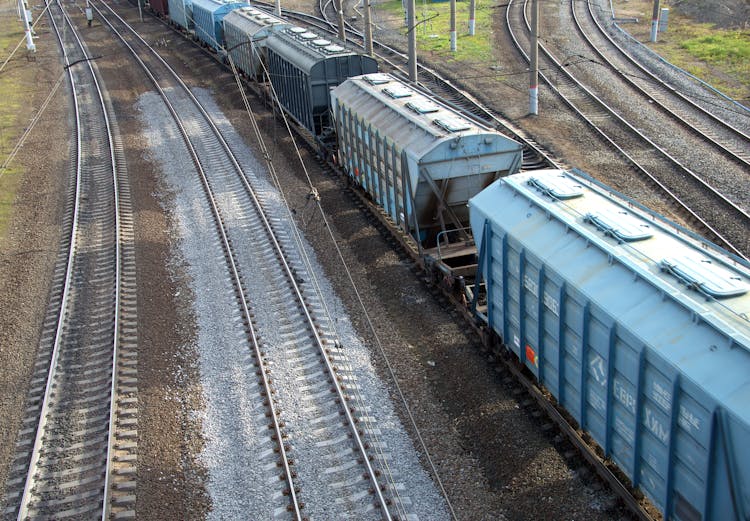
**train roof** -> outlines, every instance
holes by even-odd
[[[430,96],[387,73],[374,73],[350,78],[332,91],[332,97],[336,103],[343,104],[374,128],[410,152],[413,156],[422,157],[441,143],[476,140],[491,142],[496,152],[521,151],[521,145],[503,134],[463,115],[437,98]]]
[[[477,243],[481,244],[484,219],[520,243],[526,254],[538,258],[597,306],[618,319],[621,325],[696,382],[708,389],[748,422],[750,417],[747,401],[750,390],[750,265],[659,215],[623,197],[578,171],[544,170],[521,173],[501,179],[470,200],[472,225]]]
[[[253,7],[247,6],[231,11],[224,19],[224,24],[230,24],[245,32],[248,36],[253,37],[260,33],[264,35],[270,30],[277,30],[284,26],[291,25],[288,21],[282,19]]]
[[[597,250],[615,259],[651,282],[655,289],[671,296],[695,312],[718,324],[733,336],[738,344],[750,351],[750,264],[732,255],[674,223],[600,184],[579,171],[541,170],[522,173],[507,177],[499,181],[511,186],[516,193],[544,209],[555,219],[563,222],[573,230],[597,246]],[[470,204],[486,209],[489,215],[498,216],[491,208],[496,204],[489,193],[478,195]]]
[[[215,14],[217,13],[224,14],[232,10],[247,6],[248,4],[244,2],[224,2],[217,0],[190,0],[194,10],[196,7]]]
[[[294,64],[302,70],[308,72],[316,65],[321,62],[342,57],[359,55],[360,53],[355,51],[342,42],[328,35],[324,36],[303,27],[291,25],[273,33],[269,38],[266,47],[283,56],[289,62]],[[362,54],[362,58],[374,61],[371,57]]]

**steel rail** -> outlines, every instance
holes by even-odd
[[[76,123],[76,176],[73,214],[64,282],[49,370],[40,415],[40,420],[37,426],[30,463],[19,506],[17,520],[22,520],[27,517],[35,479],[36,470],[41,454],[42,441],[46,432],[53,383],[57,373],[57,362],[59,358],[65,320],[69,304],[72,281],[72,275],[76,254],[80,224],[82,168],[81,115],[79,108],[80,102],[75,88],[76,82],[60,29],[52,16],[50,16],[54,30],[63,54],[73,97],[74,118]],[[115,281],[116,285],[114,321],[115,328],[112,363],[112,381],[110,395],[110,411],[104,489],[104,497],[102,507],[102,519],[106,518],[108,506],[108,492],[112,438],[112,430],[114,423],[116,374],[120,301],[120,286],[121,260],[120,241],[116,240],[115,257]],[[101,106],[107,132],[114,187],[115,236],[120,237],[120,222],[117,180],[117,168],[111,129],[106,107],[99,84],[90,61],[85,60],[95,86],[98,99]],[[85,55],[85,48],[72,23],[65,13],[61,3],[56,1],[81,50]],[[47,0],[46,9],[51,4]]]
[[[359,433],[354,417],[346,404],[347,400],[339,383],[332,365],[325,353],[324,343],[317,330],[299,286],[287,261],[285,253],[278,240],[262,205],[229,146],[209,115],[183,82],[161,57],[115,12],[107,5],[103,4],[109,9],[156,58],[166,67],[192,100],[211,128],[239,175],[242,182],[256,207],[270,241],[276,250],[283,268],[294,291],[300,306],[303,311],[310,330],[313,334],[337,393],[358,449],[363,456],[361,463],[365,466],[385,519],[391,520],[388,503],[379,485],[376,473],[370,462],[365,445]],[[236,264],[232,258],[232,269],[239,289],[243,287]],[[231,246],[222,225],[221,234],[227,251],[231,252]],[[211,190],[202,167],[198,166],[204,185],[210,194]],[[243,293],[242,300],[248,322],[251,325],[249,307]],[[213,196],[210,196],[211,204],[217,219],[222,220]],[[188,144],[194,161],[200,162],[193,145]],[[280,443],[283,447],[280,429],[275,421]],[[114,28],[112,28],[129,48],[133,49]],[[169,102],[169,109],[175,117],[179,117]],[[260,357],[260,345],[254,340],[257,353]],[[151,73],[147,73],[158,88],[158,83]],[[293,483],[290,482],[291,495],[295,495]],[[139,63],[147,70],[142,60],[138,57]],[[299,512],[299,505],[295,504],[295,511]],[[287,470],[289,462],[284,462]],[[183,136],[188,140],[186,131]]]
[[[91,5],[119,39],[130,51],[154,85],[172,116],[181,134],[205,188],[207,198],[215,219],[231,274],[237,289],[236,293],[241,306],[243,315],[248,327],[256,358],[261,367],[260,376],[265,390],[280,454],[294,514],[297,521],[302,521],[301,505],[296,493],[291,466],[283,440],[283,435],[279,421],[279,414],[273,404],[271,384],[263,364],[258,337],[253,324],[250,306],[244,294],[242,280],[219,208],[199,156],[177,111],[152,72],[125,38],[97,6],[95,0]],[[163,63],[200,109],[209,121],[211,120],[187,87],[157,53],[108,5],[103,2],[101,3],[124,25],[134,34],[137,39]],[[210,123],[222,142],[223,141],[217,129]]]
[[[600,34],[613,46],[629,65],[633,66],[653,83],[661,87],[666,94],[672,95],[698,112],[700,117],[709,119],[744,142],[746,149],[750,149],[750,135],[737,128],[730,123],[709,111],[670,85],[639,62],[626,51],[621,45],[616,42],[602,25],[594,12],[591,0],[586,0],[587,12],[590,18],[596,26]],[[581,1],[571,0],[570,6],[577,29],[588,44],[607,65],[624,80],[665,111],[674,117],[687,128],[699,135],[718,149],[727,154],[734,160],[746,166],[750,166],[750,158],[742,156],[736,151],[715,139],[692,124],[674,110],[667,107],[660,101],[648,93],[646,89],[638,84],[633,77],[614,65],[611,61],[594,43],[591,37],[587,35],[576,13],[575,5]]]
[[[682,199],[642,165],[589,117],[556,87],[546,74],[540,73],[541,77],[560,98],[566,104],[598,134],[626,159],[631,166],[651,181],[692,218],[733,253],[739,257],[746,258],[744,253],[736,247],[719,231],[685,203]],[[744,218],[750,219],[749,215],[697,176],[686,167],[673,158],[631,125],[582,85],[557,61],[546,50],[543,45],[539,45],[541,49],[563,74],[588,96],[612,115],[638,137],[665,156],[670,162],[699,183],[716,196],[721,202]],[[528,62],[529,58],[518,39],[517,34],[513,31],[510,15],[515,0],[509,0],[506,12],[506,23],[511,37],[520,53]],[[530,31],[530,25],[527,17],[526,8],[528,0],[524,0],[522,8],[525,26]]]

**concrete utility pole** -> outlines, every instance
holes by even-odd
[[[656,42],[657,40],[660,9],[660,0],[654,0],[651,28],[650,39],[651,42]]]
[[[450,50],[455,53],[457,49],[456,20],[456,0],[450,0]]]
[[[539,9],[538,0],[532,0],[531,17],[531,38],[529,90],[530,98],[529,113],[532,115],[538,115],[538,29]]]
[[[281,17],[281,5],[280,0],[275,0],[275,7],[274,12],[277,17]]]
[[[345,42],[346,38],[344,20],[343,4],[343,0],[339,0],[333,5],[336,5],[338,22],[338,35],[339,39]]]
[[[407,24],[408,46],[408,60],[409,80],[415,83],[417,82],[416,32],[415,19],[415,0],[407,0]]]
[[[26,41],[27,50],[34,52],[36,51],[36,48],[33,39],[31,30],[31,26],[29,21],[31,17],[30,12],[27,8],[24,0],[19,0],[19,5],[25,29]]]
[[[364,50],[367,55],[372,56],[373,54],[372,27],[371,22],[371,9],[370,0],[362,0],[364,4]]]
[[[475,27],[476,5],[476,0],[470,0],[469,13],[469,24],[468,28],[470,37],[475,35]]]

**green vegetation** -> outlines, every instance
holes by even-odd
[[[723,33],[706,36],[702,36],[690,39],[683,42],[680,46],[698,58],[714,64],[722,65],[723,64],[736,65],[743,61],[746,64],[750,63],[750,32],[732,31],[724,31]]]
[[[469,2],[457,2],[456,13],[457,50],[454,54],[450,50],[450,2],[429,2],[417,3],[416,10],[416,22],[417,46],[420,51],[430,52],[441,55],[449,59],[471,62],[485,61],[490,62],[492,53],[491,41],[493,9],[488,1],[482,2],[478,0],[476,4],[475,37],[468,36],[468,30]],[[378,10],[388,11],[390,17],[404,19],[405,17],[401,1],[396,0],[377,4]],[[406,34],[406,28],[402,27],[401,32]]]
[[[680,23],[672,24],[669,31],[663,35],[661,42],[654,48],[668,60],[710,83],[720,90],[731,96],[746,102],[750,97],[750,31],[725,30],[717,29],[709,24],[698,24],[681,18]]]
[[[23,82],[17,66],[11,60],[0,75],[0,123],[0,165],[5,163],[20,134],[23,122],[19,120],[19,114],[24,114],[21,110],[23,92],[20,86]],[[12,213],[16,193],[22,179],[22,171],[11,164],[7,169],[0,169],[0,237],[5,236],[7,227]],[[3,51],[0,55],[0,65],[4,62],[24,35],[22,31],[18,30],[9,34],[4,31],[0,34],[0,47]],[[5,29],[20,29],[20,24],[10,22]],[[26,53],[23,45],[17,53],[14,60]]]
[[[747,104],[750,100],[750,31],[721,29],[709,23],[702,23],[682,14],[676,6],[670,11],[667,31],[659,35],[658,43],[649,43],[651,14],[653,5],[653,0],[615,0],[614,4],[617,14],[624,17],[636,17],[640,22],[621,25],[625,30],[657,52],[668,61],[688,71],[729,95]]]

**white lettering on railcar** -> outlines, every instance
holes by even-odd
[[[520,338],[516,335],[514,333],[513,338],[514,345],[517,347],[520,347]]]
[[[650,408],[646,407],[645,410],[645,425],[662,443],[667,444],[669,437],[669,432],[664,425]]]
[[[679,425],[684,429],[688,431],[694,430],[699,431],[701,430],[701,420],[688,409],[681,405],[679,414],[678,419]]]
[[[631,414],[635,415],[636,411],[636,399],[634,395],[630,392],[628,388],[615,378],[613,393],[614,391],[614,396]]]
[[[590,371],[595,380],[602,386],[605,386],[607,382],[607,373],[604,360],[599,354],[595,354],[589,363],[591,371]]]
[[[559,317],[559,304],[558,300],[548,293],[544,291],[543,301],[545,306],[555,315]]]
[[[653,381],[653,388],[652,399],[658,404],[668,411],[671,409],[671,405],[672,399],[671,391],[662,387],[657,381]]]
[[[538,286],[536,282],[530,277],[528,275],[524,275],[524,281],[523,279],[524,286],[527,290],[535,296],[538,296]]]

